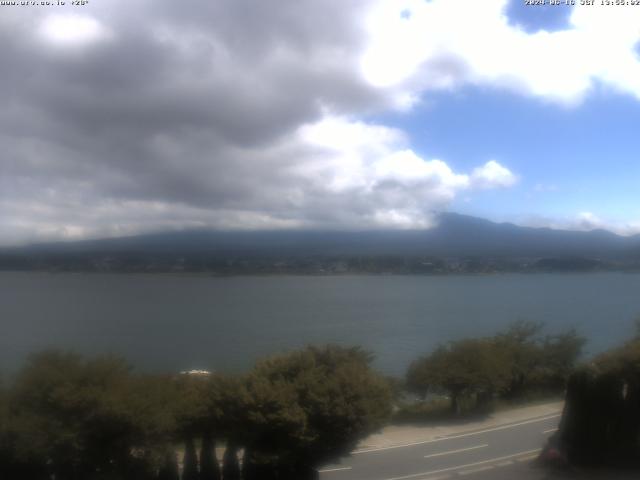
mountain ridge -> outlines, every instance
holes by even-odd
[[[315,230],[219,231],[204,229],[152,233],[127,237],[37,244],[0,250],[0,268],[23,265],[29,269],[81,269],[110,269],[109,265],[119,265],[125,271],[175,269],[218,271],[221,265],[240,265],[243,261],[255,266],[247,270],[270,271],[283,262],[298,265],[305,272],[313,262],[324,264],[348,259],[369,258],[377,265],[391,262],[388,257],[409,259],[416,265],[424,265],[434,259],[457,259],[480,259],[483,264],[530,264],[529,260],[582,259],[595,268],[599,265],[626,266],[640,261],[640,236],[625,237],[605,230],[577,231],[517,226],[509,222],[497,223],[482,218],[452,213],[439,214],[437,226],[426,230],[355,230],[351,231]]]

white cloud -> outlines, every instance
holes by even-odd
[[[605,222],[597,216],[591,212],[582,212],[577,215],[576,223],[579,229],[587,230],[591,230],[596,229],[605,228]]]
[[[516,184],[519,179],[511,171],[494,160],[491,160],[482,166],[474,169],[471,178],[472,182],[478,187],[484,189],[502,187],[510,187]]]
[[[44,18],[40,26],[40,33],[45,40],[56,45],[71,47],[81,46],[106,37],[108,34],[103,25],[94,18],[88,16],[74,15],[61,15],[55,14]]]
[[[297,165],[298,183],[307,184],[307,190],[320,194],[321,199],[339,200],[343,226],[363,226],[417,228],[431,225],[433,212],[445,209],[460,192],[476,189],[486,189],[513,186],[517,177],[505,167],[493,160],[473,170],[471,175],[454,171],[445,161],[438,159],[424,159],[408,147],[406,138],[400,131],[387,127],[349,120],[339,117],[327,117],[319,122],[302,127],[299,132],[301,143],[312,148],[314,161]],[[313,212],[318,207],[307,204],[304,210]],[[314,202],[312,197],[303,201]]]
[[[537,215],[521,218],[518,223],[529,226],[539,228],[543,227],[560,230],[588,231],[597,230],[604,230],[624,236],[636,235],[640,234],[640,221],[620,221],[602,217],[590,211],[584,211],[574,215],[555,218]]]
[[[628,221],[624,222],[601,218],[601,217],[591,212],[586,211],[579,213],[573,223],[575,224],[575,228],[581,230],[588,230],[601,229],[610,231],[624,236],[640,234],[640,221]]]
[[[463,84],[489,85],[570,104],[578,102],[597,82],[640,98],[640,64],[635,48],[640,36],[640,8],[633,6],[576,5],[571,14],[569,27],[561,31],[528,33],[516,26],[510,24],[505,14],[508,0],[433,0],[428,2],[420,0],[380,0],[366,21],[370,42],[360,62],[366,78],[375,86],[414,92],[432,89],[450,88]]]

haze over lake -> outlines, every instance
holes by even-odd
[[[640,314],[640,274],[603,273],[595,274],[512,274],[480,276],[327,276],[211,277],[207,276],[14,273],[4,272],[0,274],[0,371],[11,371],[18,367],[29,353],[48,347],[67,348],[90,354],[110,352],[125,356],[137,368],[147,371],[174,371],[192,368],[207,368],[225,371],[244,371],[259,357],[310,343],[331,342],[360,345],[376,353],[375,366],[387,374],[402,374],[410,361],[433,348],[437,343],[467,336],[490,335],[517,318],[546,322],[550,333],[574,326],[588,338],[587,351],[591,354],[625,340],[633,333],[633,319]]]

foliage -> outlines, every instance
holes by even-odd
[[[164,462],[159,471],[158,475],[157,480],[180,480],[178,463],[177,461],[175,452],[171,451],[167,451]]]
[[[330,346],[322,348],[310,347],[296,352],[271,358],[259,363],[247,380],[243,397],[247,437],[244,442],[255,456],[275,455],[280,463],[314,465],[350,452],[361,438],[381,427],[390,414],[391,395],[388,383],[370,369],[371,356],[360,349]]]
[[[545,389],[555,392],[564,390],[568,378],[575,366],[582,353],[583,346],[586,342],[585,338],[579,335],[575,329],[570,330],[554,335],[549,335],[544,338],[541,349],[541,361],[538,369],[531,373],[532,384]]]
[[[199,480],[198,460],[195,445],[193,440],[191,437],[187,437],[185,444],[185,451],[183,459],[183,469],[182,480]]]
[[[593,366],[600,372],[619,376],[627,381],[636,381],[640,380],[640,338],[636,337],[622,346],[603,353],[594,359]]]
[[[215,451],[215,441],[212,436],[211,432],[206,432],[203,436],[200,457],[200,476],[201,480],[220,480],[221,477],[219,465]]]
[[[401,404],[393,414],[393,422],[398,424],[407,423],[415,424],[418,423],[432,423],[444,421],[448,421],[452,419],[450,401],[447,397],[437,397],[429,400]]]
[[[505,350],[498,345],[493,339],[467,339],[453,342],[445,346],[438,347],[433,353],[414,362],[410,367],[408,381],[409,387],[423,394],[431,390],[437,392],[446,392],[450,397],[452,410],[456,413],[461,413],[461,398],[472,396],[476,398],[476,406],[480,406],[496,392],[500,391],[506,387],[510,375],[509,362]]]
[[[530,385],[532,374],[544,360],[544,354],[540,345],[539,335],[544,325],[540,323],[521,320],[513,323],[503,332],[496,335],[496,340],[499,347],[505,350],[511,369],[510,378],[504,392],[505,396],[511,398],[520,396]]]
[[[0,478],[75,480],[178,479],[175,445],[186,442],[183,479],[217,479],[221,474],[214,450],[213,433],[227,440],[228,449],[224,457],[224,473],[229,480],[240,477],[238,447],[245,447],[246,477],[254,469],[259,478],[313,478],[313,465],[350,450],[362,436],[381,426],[390,411],[390,391],[388,382],[370,370],[370,356],[356,348],[326,347],[308,349],[264,360],[248,376],[226,377],[220,375],[194,376],[135,375],[123,360],[112,357],[86,359],[74,354],[51,351],[33,356],[8,390],[0,389]],[[202,441],[200,460],[196,454],[195,443]]]
[[[424,399],[430,393],[445,393],[450,396],[452,409],[458,414],[463,410],[462,403],[470,398],[474,399],[471,410],[487,407],[489,401],[496,395],[512,400],[521,398],[534,392],[553,394],[561,392],[571,371],[580,355],[585,341],[574,329],[558,334],[541,337],[542,323],[519,321],[513,323],[504,331],[492,337],[481,339],[467,339],[440,346],[432,353],[413,362],[407,371],[406,380],[407,388]]]
[[[640,447],[638,443],[640,436],[640,341],[636,339],[621,347],[600,355],[594,362],[579,369],[572,374],[569,381],[563,415],[558,436],[556,440],[571,463],[600,465],[605,464],[640,465]]]
[[[237,446],[232,442],[228,442],[225,449],[223,460],[222,476],[224,480],[240,480],[240,467],[238,459],[238,453]]]
[[[11,454],[13,461],[21,464],[46,466],[47,476],[54,475],[57,479],[130,478],[151,478],[164,462],[165,454],[175,423],[169,406],[171,402],[170,383],[165,377],[134,376],[125,362],[115,357],[100,357],[88,360],[74,354],[49,351],[31,357],[26,366],[18,375],[8,400],[11,422],[3,431],[10,437]],[[22,477],[29,479],[31,474],[22,473]]]

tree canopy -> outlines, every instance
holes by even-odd
[[[300,351],[271,358],[259,363],[247,380],[244,391],[243,402],[248,435],[245,443],[253,452],[263,454],[274,454],[280,459],[290,457],[285,461],[294,463],[302,461],[313,466],[350,452],[362,437],[380,428],[389,417],[391,409],[391,391],[385,379],[372,371],[370,367],[371,357],[359,348],[346,348],[335,346],[322,347],[309,347]]]
[[[573,329],[553,335],[542,336],[543,325],[535,322],[519,321],[511,324],[507,329],[491,337],[476,339],[463,339],[439,346],[436,350],[412,363],[406,373],[406,384],[410,390],[423,397],[430,393],[450,395],[452,408],[457,414],[462,411],[460,399],[472,399],[472,409],[483,407],[495,394],[515,399],[532,391],[561,392],[570,373],[581,353],[585,340]]]
[[[453,342],[439,347],[432,353],[418,360],[410,366],[408,374],[408,385],[415,391],[424,395],[430,391],[437,393],[445,392],[450,396],[452,410],[459,414],[461,409],[460,400],[464,397],[475,396],[477,402],[503,389],[507,384],[510,373],[509,364],[506,351],[498,346],[493,339],[467,339]]]
[[[136,375],[122,359],[107,356],[88,359],[72,353],[49,351],[32,356],[9,387],[0,389],[0,478],[75,480],[125,480],[178,479],[176,451],[184,451],[182,478],[219,478],[220,474],[214,448],[216,439],[223,439],[229,446],[223,470],[231,478],[239,476],[238,447],[245,450],[245,480],[250,480],[252,468],[262,480],[277,472],[279,478],[303,479],[313,477],[317,465],[350,451],[359,439],[383,425],[391,410],[391,395],[386,381],[370,369],[370,356],[358,348],[328,346],[308,348],[262,360],[248,375],[231,377],[219,375]],[[201,445],[200,457],[196,452],[196,445]]]

